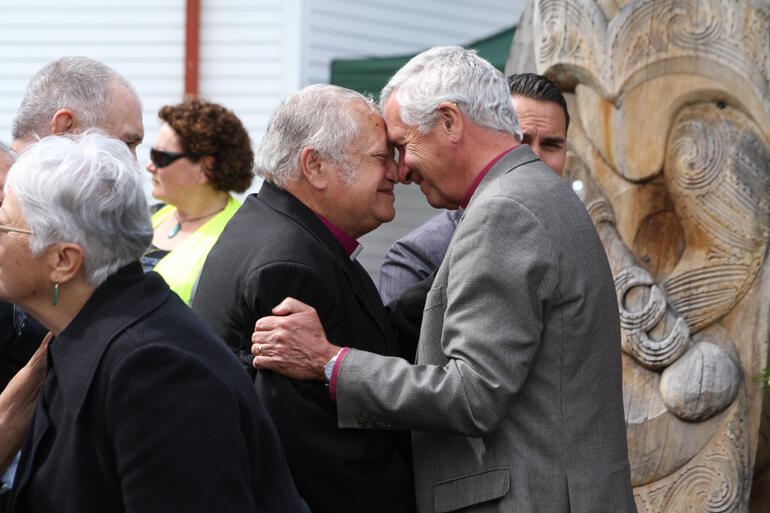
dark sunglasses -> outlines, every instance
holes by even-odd
[[[186,153],[174,152],[169,152],[161,150],[154,148],[150,149],[150,159],[154,166],[158,168],[162,168],[167,166],[171,164],[175,161],[188,155]]]

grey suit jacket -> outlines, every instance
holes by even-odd
[[[462,218],[427,298],[415,366],[400,359],[351,350],[340,364],[336,386],[339,426],[412,430],[416,491],[419,512],[503,512],[547,512],[616,513],[635,512],[628,463],[622,397],[619,320],[614,285],[604,250],[584,206],[561,178],[538,159],[528,146],[521,145],[504,156],[482,180]]]

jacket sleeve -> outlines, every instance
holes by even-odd
[[[351,350],[341,362],[336,380],[339,427],[364,427],[372,424],[383,428],[434,431],[479,437],[492,431],[507,413],[511,398],[520,390],[536,357],[542,336],[544,312],[556,291],[558,281],[556,259],[548,234],[540,222],[526,207],[511,199],[495,197],[467,211],[456,233],[445,262],[426,299],[417,366],[398,358],[389,358]]]

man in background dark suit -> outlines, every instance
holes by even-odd
[[[383,120],[373,103],[358,93],[334,86],[311,86],[286,99],[273,114],[256,156],[257,170],[266,180],[258,195],[249,196],[213,248],[202,271],[192,308],[210,323],[252,373],[251,336],[255,322],[289,294],[315,307],[326,331],[349,346],[384,355],[414,358],[414,348],[400,348],[375,286],[356,258],[361,248],[356,239],[394,217],[395,164]],[[297,488],[314,513],[411,512],[415,509],[408,433],[373,430],[338,430],[336,409],[329,390],[320,382],[298,382],[267,371],[256,374],[256,387],[279,432]]]

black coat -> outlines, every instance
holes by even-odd
[[[288,295],[316,308],[329,340],[336,345],[352,347],[387,355],[398,355],[402,352],[373,282],[358,262],[350,260],[342,246],[315,214],[290,194],[265,181],[259,194],[249,196],[228,225],[211,251],[202,271],[192,307],[204,320],[208,321],[249,369],[252,360],[250,339],[256,319],[271,314],[271,309]],[[415,508],[408,433],[371,430],[345,430],[337,428],[336,408],[324,383],[294,381],[268,371],[260,371],[256,377],[257,390],[278,430],[297,488],[314,513],[411,512]]]
[[[0,301],[0,392],[5,389],[8,383],[13,377],[29,360],[32,355],[40,345],[48,330],[33,318],[17,307],[5,301]]]
[[[81,513],[174,511],[185,512],[306,512],[293,485],[272,424],[254,394],[250,381],[225,345],[182,302],[156,273],[143,274],[138,262],[119,270],[99,287],[70,324],[49,346],[47,378],[23,449],[19,469],[5,510],[20,512],[64,512]]]

